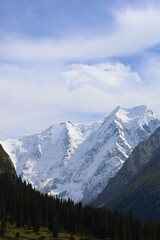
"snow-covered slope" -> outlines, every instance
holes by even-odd
[[[70,197],[76,201],[80,200],[87,201],[104,189],[110,178],[116,174],[130,154],[135,146],[141,141],[147,138],[160,125],[160,121],[152,111],[148,110],[146,106],[140,106],[129,109],[118,107],[101,122],[89,124],[75,124],[68,122],[54,125],[40,134],[24,137],[19,140],[14,140],[10,139],[2,142],[4,149],[9,153],[18,173],[26,180],[32,183],[34,187],[44,192],[48,192],[52,194],[61,194],[59,195],[66,198]]]

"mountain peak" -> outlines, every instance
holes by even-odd
[[[141,114],[146,112],[149,111],[147,106],[145,105],[138,105],[140,106],[136,106],[129,108],[127,108],[122,106],[118,106],[109,114],[112,115],[110,114],[115,114],[122,111],[122,110],[125,111],[126,111],[133,114],[133,113],[136,114]]]
[[[148,110],[146,106],[140,106],[132,108],[126,108],[119,106],[111,112],[112,113],[105,117],[103,122],[98,122],[87,124],[72,123],[68,121],[61,123],[56,123],[41,133],[33,136],[28,136],[18,140],[7,140],[3,142],[3,145],[9,153],[16,167],[17,173],[22,175],[25,180],[32,183],[34,187],[44,192],[48,192],[52,194],[60,194],[61,197],[66,198],[70,197],[76,201],[83,200],[84,202],[103,190],[110,178],[114,176],[122,166],[136,145],[140,142],[149,137],[160,124],[159,120],[152,112]]]
[[[68,120],[65,121],[60,123],[60,125],[65,125],[65,126],[69,124],[72,125],[74,124],[70,121]]]
[[[136,106],[132,108],[128,108],[120,106],[117,106],[110,114],[112,117],[113,115],[116,116],[127,115],[131,117],[138,116],[143,116],[145,113],[150,112],[154,113],[150,110],[148,110],[147,106],[143,105],[139,105],[141,106]]]
[[[143,126],[149,126],[147,125],[151,123],[150,122],[158,119],[158,117],[150,110],[144,105],[139,105],[141,106],[136,106],[132,108],[127,108],[119,106],[114,109],[106,118],[106,121],[107,123],[110,118],[110,121],[117,121],[121,124],[122,124],[128,129],[133,128],[133,126],[138,124],[141,127],[139,128],[143,128]]]

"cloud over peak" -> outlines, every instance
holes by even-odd
[[[160,53],[156,48],[160,42],[160,6],[155,1],[147,0],[149,1],[137,0],[132,1],[124,0],[116,0],[106,4],[106,0],[96,0],[80,1],[70,0],[70,5],[68,5],[68,1],[64,0],[49,1],[48,5],[42,0],[37,1],[32,6],[27,1],[15,0],[11,7],[7,1],[4,1],[0,8],[1,35],[0,40],[0,100],[3,104],[0,109],[1,119],[1,127],[7,131],[21,132],[26,133],[26,125],[30,129],[42,129],[55,121],[64,120],[72,113],[72,121],[74,121],[74,113],[79,116],[84,113],[91,114],[102,114],[111,110],[117,105],[131,106],[142,104],[147,104],[150,108],[159,109],[159,105],[157,101],[160,89],[159,79],[160,73],[159,69]],[[64,3],[63,7],[60,2]]]
[[[128,91],[134,88],[138,85],[141,84],[141,79],[137,72],[132,71],[130,67],[131,66],[126,66],[120,63],[113,63],[115,64],[107,63],[99,63],[101,64],[90,65],[78,64],[74,64],[68,67],[70,69],[62,73],[62,75],[64,79],[65,86],[70,90],[74,90],[82,87],[86,85],[98,88],[99,89],[106,92],[113,92],[117,91],[121,92]]]

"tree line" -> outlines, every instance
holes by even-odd
[[[96,208],[89,206],[85,206],[83,207],[81,202],[75,203],[70,199],[66,200],[56,197],[49,196],[41,193],[32,188],[31,184],[22,181],[20,177],[11,176],[4,174],[0,174],[0,217],[1,225],[0,232],[2,236],[5,231],[5,222],[16,223],[17,227],[27,226],[37,232],[39,231],[40,227],[47,227],[53,234],[56,237],[59,231],[68,231],[73,234],[80,234],[86,236],[92,236],[96,238],[116,240],[160,240],[160,222],[153,222],[150,218],[144,223],[133,218],[131,213],[127,215],[118,212],[114,212],[101,208]]]

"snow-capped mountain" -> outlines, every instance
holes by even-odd
[[[160,124],[160,121],[152,111],[148,110],[146,106],[140,106],[129,109],[118,107],[102,121],[90,124],[74,124],[68,121],[60,124],[56,124],[39,134],[31,136],[24,137],[18,140],[9,139],[1,142],[4,148],[9,154],[16,168],[18,174],[22,175],[23,179],[32,183],[34,187],[42,191],[52,194],[58,194],[65,198],[71,198],[76,201],[83,200],[84,203],[103,190],[111,177],[115,176],[136,145],[150,136]]]
[[[101,123],[101,120],[95,123],[87,124],[74,124],[69,121],[59,124],[55,124],[44,131],[42,133],[30,136],[26,136],[20,139],[8,139],[4,141],[0,141],[6,151],[10,156],[13,162],[17,172],[17,174],[22,176],[22,178],[28,182],[32,183],[34,187],[43,191],[49,191],[54,188],[55,182],[61,178],[61,173],[68,164],[71,158],[75,151],[78,147],[94,130],[98,128]],[[55,190],[56,194],[60,192]]]

